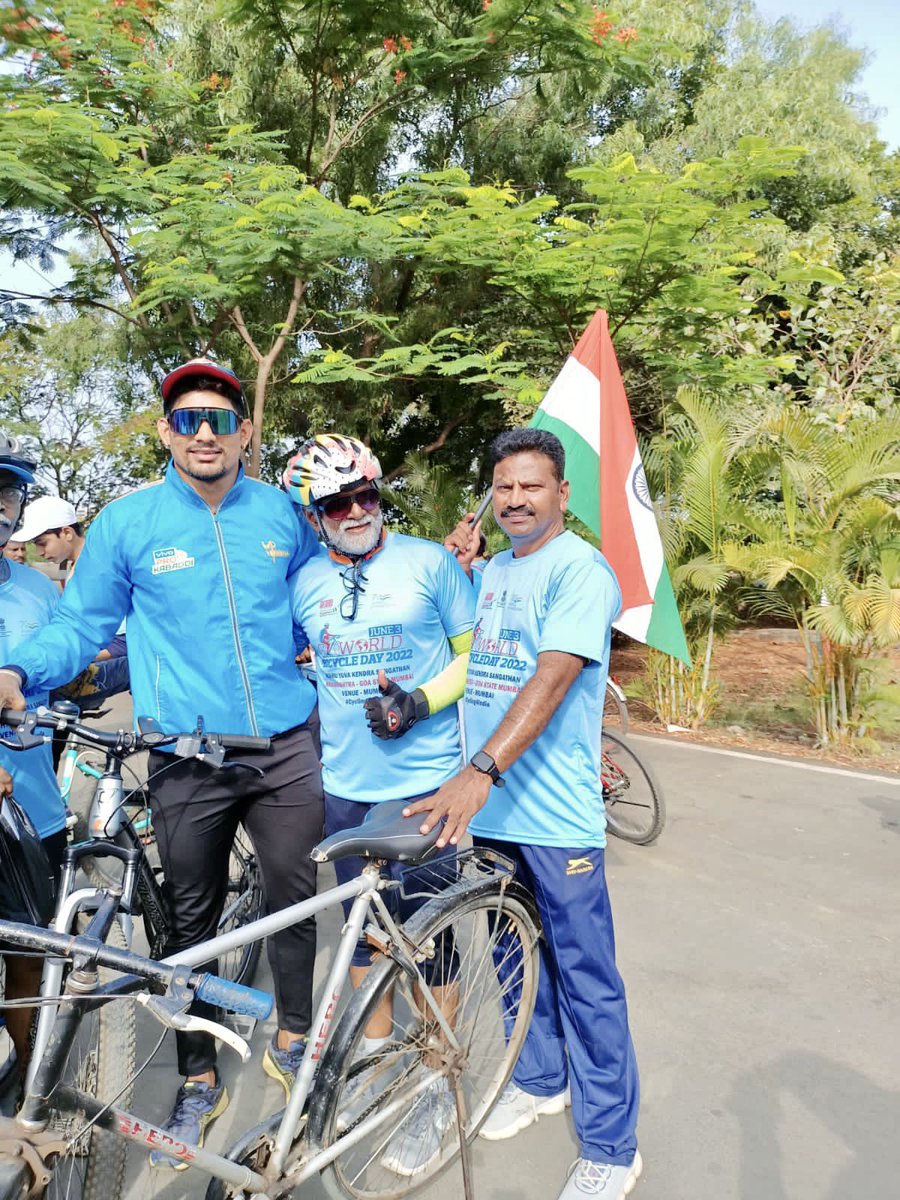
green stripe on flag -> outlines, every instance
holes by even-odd
[[[691,660],[668,570],[664,565],[657,584],[646,637],[647,644],[682,661],[690,668]]]
[[[591,446],[569,425],[539,408],[530,424],[534,427],[544,429],[556,435],[563,445],[566,456],[566,477],[571,485],[570,511],[590,529],[599,539],[601,535],[599,457],[596,450]]]

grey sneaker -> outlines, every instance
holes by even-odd
[[[336,1122],[337,1131],[342,1134],[365,1115],[379,1100],[388,1100],[391,1086],[402,1074],[403,1064],[397,1056],[389,1058],[382,1057],[358,1073],[345,1091],[343,1109],[338,1115]]]
[[[299,1070],[306,1051],[308,1036],[304,1035],[290,1043],[287,1049],[280,1049],[276,1043],[277,1034],[267,1045],[263,1055],[262,1066],[266,1075],[280,1083],[284,1089],[286,1101],[290,1096],[296,1075]]]
[[[215,1085],[194,1081],[186,1081],[178,1090],[172,1112],[161,1127],[171,1139],[171,1144],[186,1147],[203,1145],[206,1129],[228,1106],[227,1091],[216,1070]],[[151,1167],[185,1170],[190,1165],[189,1161],[173,1158],[155,1149],[150,1155]]]
[[[602,1200],[624,1200],[633,1190],[642,1172],[642,1162],[640,1154],[636,1152],[633,1162],[628,1166],[596,1162],[580,1157],[570,1170],[568,1180],[558,1200],[584,1200],[584,1197],[598,1197]]]
[[[479,1136],[488,1140],[503,1140],[512,1137],[538,1120],[540,1115],[553,1115],[562,1113],[569,1102],[567,1090],[552,1096],[537,1096],[526,1092],[510,1081],[506,1086],[499,1099],[479,1131]]]
[[[391,1138],[381,1159],[383,1165],[396,1174],[406,1177],[412,1177],[424,1172],[441,1153],[446,1132],[455,1124],[456,1110],[455,1103],[445,1080],[441,1078],[418,1096],[409,1115]]]

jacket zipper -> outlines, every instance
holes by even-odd
[[[238,664],[244,689],[245,699],[253,735],[257,737],[259,733],[253,701],[250,680],[243,654],[236,608],[229,566],[223,538],[218,518],[218,512],[210,510],[213,522],[225,583],[232,629]]]

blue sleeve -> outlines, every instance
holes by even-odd
[[[49,624],[16,649],[15,664],[27,674],[29,688],[49,689],[69,682],[112,640],[123,618],[130,610],[131,588],[123,547],[126,537],[116,530],[110,507],[103,510],[91,525],[75,571]]]
[[[599,561],[587,559],[568,563],[551,578],[545,597],[545,606],[537,652],[559,651],[579,656],[591,661],[602,662],[608,645],[612,623],[620,611],[621,599],[618,585],[611,571]]]
[[[448,638],[470,630],[474,624],[475,593],[470,581],[454,556],[442,547],[438,547],[440,557],[432,584],[432,596],[441,618],[441,622]]]

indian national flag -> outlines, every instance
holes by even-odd
[[[616,575],[623,595],[623,609],[614,626],[631,637],[691,664],[690,658],[667,567],[625,391],[608,328],[607,312],[598,310],[541,403],[531,424],[556,434],[564,445],[571,491],[570,510],[599,537],[602,550]]]

